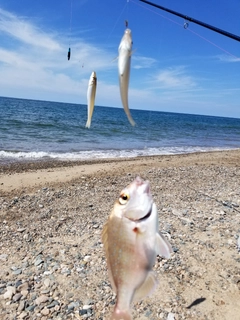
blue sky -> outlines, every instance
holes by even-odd
[[[168,13],[152,7],[137,0],[45,0],[38,1],[22,0],[0,0],[0,96],[4,96],[85,104],[88,82],[92,71],[97,72],[98,84],[95,105],[121,107],[118,79],[117,63],[118,47],[125,29],[124,20],[128,20],[129,27],[132,31],[133,47],[129,92],[129,101],[130,109],[139,109],[235,117],[240,118],[240,43],[190,22],[188,29],[183,28],[184,20]],[[151,0],[153,2],[240,36],[240,0],[203,0],[199,1],[181,0]],[[70,61],[66,60],[69,44],[72,52]]]

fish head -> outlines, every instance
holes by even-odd
[[[96,72],[94,70],[91,74],[89,81],[89,86],[94,86],[92,85],[96,84],[97,80]]]
[[[130,39],[132,42],[132,35],[131,30],[127,28],[124,33],[125,38]]]
[[[135,177],[137,178],[129,185],[121,191],[118,201],[114,205],[118,207],[116,212],[120,212],[121,216],[133,221],[140,221],[150,215],[151,213],[153,202],[152,195],[151,197],[149,182],[143,180],[139,177]]]
[[[96,78],[96,72],[94,70],[91,75],[92,78]]]
[[[132,46],[132,34],[130,29],[126,29],[123,36],[119,46],[119,50],[126,50],[130,52],[131,54]]]

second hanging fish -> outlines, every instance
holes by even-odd
[[[87,95],[88,110],[87,108],[88,116],[88,118],[86,123],[86,127],[89,128],[90,128],[91,124],[91,121],[94,109],[96,92],[97,84],[97,79],[96,72],[93,71],[90,77],[88,86]]]
[[[131,60],[132,48],[132,40],[131,31],[130,29],[126,29],[123,36],[118,49],[119,53],[118,60],[118,65],[119,81],[121,98],[124,109],[129,121],[133,127],[135,123],[130,113],[128,102],[128,89],[129,85],[130,69]]]

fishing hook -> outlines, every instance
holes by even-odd
[[[189,25],[189,24],[185,19],[184,23],[183,27],[185,28],[183,29],[187,29]]]

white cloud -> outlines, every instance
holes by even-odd
[[[59,50],[60,46],[57,41],[55,41],[51,35],[45,33],[35,26],[21,18],[19,18],[11,13],[8,12],[0,8],[0,31],[20,41],[33,46],[40,47],[50,50]]]
[[[233,55],[228,54],[230,55],[220,55],[216,57],[220,60],[220,61],[233,63],[234,62],[240,62],[240,57],[237,57]]]
[[[147,57],[135,56],[133,54],[132,60],[133,64],[132,62],[132,67],[135,69],[137,69],[150,68],[154,66],[155,63],[156,65],[156,60],[152,58]]]
[[[0,40],[0,71],[3,76],[0,79],[0,95],[7,95],[26,98],[86,103],[86,97],[87,87],[90,75],[93,70],[97,72],[98,82],[96,100],[96,104],[103,105],[121,106],[118,81],[117,60],[113,60],[116,56],[116,51],[107,51],[99,47],[85,41],[82,33],[80,38],[75,37],[73,45],[71,47],[71,58],[69,62],[67,59],[67,53],[68,47],[66,38],[44,32],[39,29],[32,23],[0,9],[1,24],[0,25],[0,38],[2,33],[9,38],[14,38],[18,40],[11,49],[1,46]],[[133,64],[138,68],[150,68],[156,61],[150,58],[135,56]],[[140,90],[130,88],[132,97],[130,98],[136,106],[141,95],[148,99],[151,93],[146,90],[144,93]],[[46,46],[41,48],[43,42]]]
[[[94,70],[100,73],[106,71],[110,71],[116,69],[115,63],[112,62],[114,55],[98,47],[86,42],[81,38],[74,38],[74,43],[71,47],[72,52],[70,61],[67,60],[67,54],[68,48],[66,38],[44,32],[38,28],[32,23],[16,16],[4,10],[0,9],[0,72],[2,76],[0,78],[0,96],[7,96],[41,99],[46,99],[44,93],[51,100],[61,101],[61,100],[74,102],[83,100],[84,104],[86,97],[86,92],[90,74]],[[5,45],[3,48],[3,43],[10,43],[12,46]],[[1,41],[1,37],[7,41]],[[13,42],[13,38],[19,40]],[[116,72],[116,81],[117,79],[117,70]]]
[[[89,72],[95,70],[95,71],[100,70],[107,70],[115,68],[115,62],[113,62],[114,56],[114,55],[108,52],[103,50],[100,48],[90,44],[83,41],[78,41],[71,49],[72,52],[72,56],[71,60],[67,65],[71,67],[71,64],[78,65],[82,67],[82,65],[85,69],[81,71],[85,71]]]
[[[196,81],[189,75],[187,73],[184,67],[182,66],[178,66],[180,67],[175,67],[164,69],[166,70],[161,70],[155,75],[154,80],[156,87],[166,89],[187,89],[191,88],[196,87]]]
[[[5,66],[12,67],[16,69],[30,70],[34,71],[34,70],[38,69],[38,65],[36,62],[29,60],[28,59],[28,54],[25,55],[20,52],[16,52],[4,49],[3,48],[2,50],[0,46],[0,63],[1,61]]]

